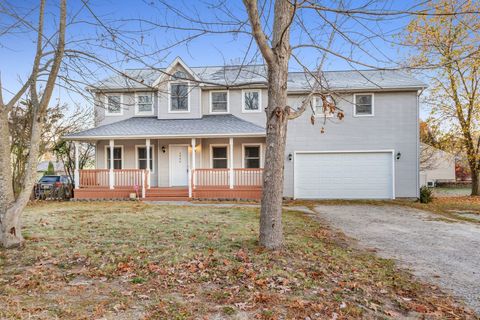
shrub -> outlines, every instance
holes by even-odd
[[[419,199],[421,203],[430,203],[433,199],[432,190],[426,186],[424,186],[420,188],[420,197]]]

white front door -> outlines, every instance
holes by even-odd
[[[170,181],[170,186],[188,186],[188,146],[170,146]]]

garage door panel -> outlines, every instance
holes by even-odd
[[[297,153],[295,159],[295,197],[309,199],[323,198],[337,199],[341,198],[348,199],[367,199],[392,198],[392,185],[393,181],[392,162],[392,152],[369,152],[359,153]]]

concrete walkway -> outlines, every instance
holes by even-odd
[[[319,206],[315,208],[317,218],[327,222],[347,235],[359,241],[360,246],[367,248],[375,248],[380,256],[397,260],[400,266],[409,268],[417,276],[424,281],[438,285],[462,299],[480,315],[480,225],[476,224],[460,222],[446,222],[438,219],[436,215],[422,211],[398,206],[390,206],[348,205],[346,206]]]

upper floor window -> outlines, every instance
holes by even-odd
[[[123,114],[122,101],[122,97],[120,94],[116,95],[111,94],[106,96],[106,114],[109,115],[121,115]]]
[[[242,95],[242,111],[245,112],[259,112],[262,110],[260,109],[261,103],[261,90],[243,90]]]
[[[170,83],[170,107],[169,112],[189,112],[189,103],[188,99],[189,91],[187,83]]]
[[[172,77],[175,79],[185,80],[188,79],[186,73],[182,71],[176,71],[173,75]]]
[[[314,96],[315,115],[318,117],[332,117],[334,116],[334,112],[331,111],[333,110],[327,109],[325,111],[322,98],[319,96],[315,97]],[[330,96],[326,96],[327,102],[333,102],[334,104],[333,98]]]
[[[354,116],[358,117],[363,116],[373,116],[374,114],[374,98],[373,94],[355,94],[354,97]]]
[[[228,101],[228,91],[211,91],[210,94],[210,102],[211,100],[210,108],[210,112],[213,113],[227,113],[229,108]]]
[[[136,106],[135,113],[138,115],[153,115],[153,100],[152,93],[140,93],[136,94]]]

